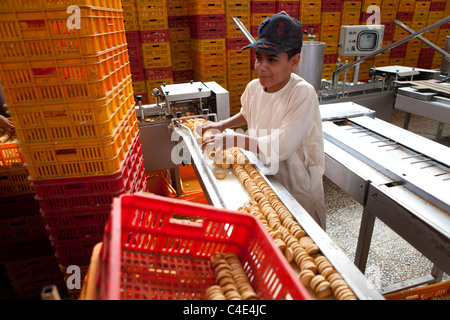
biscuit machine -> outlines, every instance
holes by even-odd
[[[229,92],[215,82],[201,82],[189,81],[191,82],[176,84],[164,84],[159,88],[154,88],[152,96],[155,103],[143,105],[138,96],[136,110],[137,117],[140,119],[139,127],[145,170],[148,172],[176,168],[177,166],[172,160],[172,153],[175,143],[171,139],[172,134],[171,121],[173,119],[198,116],[214,118],[218,120],[224,119],[229,117]]]

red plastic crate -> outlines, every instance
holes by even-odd
[[[276,12],[284,11],[290,15],[291,16],[298,19],[299,18],[300,2],[298,1],[276,1]]]
[[[56,285],[59,291],[60,295],[64,295],[67,290],[66,282],[64,282],[63,272],[59,271],[54,273],[50,274],[35,276],[30,279],[26,279],[11,281],[11,284],[18,299],[39,299],[43,288],[48,285]]]
[[[276,10],[276,2],[278,1],[251,1],[250,6],[250,12],[253,13],[270,13],[274,14]]]
[[[29,279],[38,275],[52,274],[58,272],[59,268],[54,254],[44,256],[24,259],[7,262],[3,262],[9,279],[12,281],[25,279]]]
[[[208,27],[202,28],[192,27],[190,30],[191,38],[194,39],[221,39],[226,37],[226,27],[224,26],[222,27],[214,27],[210,28]]]
[[[2,245],[6,242],[35,238],[44,236],[48,233],[46,233],[45,225],[40,215],[31,215],[31,216],[9,219],[0,221],[0,242]]]
[[[213,271],[209,259],[216,252],[234,252],[239,258],[255,291],[260,299],[288,299],[305,300],[310,298],[308,293],[281,252],[275,245],[271,237],[257,218],[248,214],[142,193],[131,195],[125,195],[115,199],[111,216],[106,228],[101,255],[99,275],[97,279],[98,292],[95,293],[97,299],[203,299],[206,288],[215,283]],[[156,270],[149,272],[148,268],[152,265]],[[184,220],[178,216],[190,218]],[[161,276],[170,273],[170,277]]]
[[[190,16],[168,16],[168,23],[169,29],[172,28],[179,28],[190,27],[190,23],[189,25],[190,20]]]
[[[53,248],[51,247],[48,234],[44,236],[36,237],[37,238],[15,240],[7,242],[2,243],[0,246],[0,259],[2,262],[7,261],[14,261],[22,259],[25,259],[47,255],[54,254]]]
[[[181,82],[188,82],[191,80],[193,80],[193,70],[180,70],[178,71],[173,71],[173,77],[174,83]]]
[[[105,206],[101,207],[85,208],[73,210],[72,209],[49,212],[41,209],[40,212],[43,219],[46,225],[54,227],[69,226],[92,225],[97,225],[106,224],[111,210],[111,206]]]
[[[219,14],[217,15],[202,15],[190,16],[189,24],[191,28],[211,28],[224,27],[225,25],[225,14]]]
[[[59,257],[64,257],[77,256],[83,253],[89,256],[91,255],[93,247],[99,242],[101,242],[104,234],[99,234],[89,237],[85,238],[62,240],[58,240],[50,236],[51,245],[54,249],[56,253]],[[67,264],[63,264],[61,265],[67,266]]]
[[[432,1],[430,5],[429,11],[445,11],[446,3],[445,1],[441,2],[438,2]]]
[[[321,8],[322,12],[341,12],[342,5],[342,1],[340,0],[322,0],[322,4]]]
[[[0,220],[9,219],[13,217],[16,218],[39,214],[40,207],[38,202],[35,198],[35,193],[30,193],[28,194],[24,194],[5,197],[0,198]]]
[[[94,225],[82,225],[76,226],[60,227],[54,228],[48,225],[44,226],[50,236],[55,240],[61,241],[68,240],[79,240],[94,237],[99,235],[103,235],[105,228],[105,224],[98,224]]]
[[[229,50],[241,50],[241,49],[251,43],[249,41],[247,38],[227,38],[226,41],[226,49]]]
[[[130,45],[139,45],[141,42],[141,32],[139,31],[126,31],[126,36],[127,44]]]
[[[161,43],[168,42],[170,41],[169,34],[169,29],[165,29],[161,30],[154,30],[140,31],[140,38],[142,43]]]
[[[132,43],[128,44],[128,53],[130,61],[137,57],[141,58],[142,60],[142,53],[141,44],[130,44]]]

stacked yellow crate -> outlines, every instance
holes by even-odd
[[[167,5],[169,25],[169,32],[172,62],[173,83],[184,83],[194,79],[191,49],[190,20],[189,16],[190,14],[190,7],[188,2],[184,0],[167,0]]]
[[[149,97],[154,88],[158,88],[164,83],[173,83],[171,47],[169,36],[168,13],[166,0],[136,0],[136,4],[140,29],[141,39],[141,47],[143,59],[143,64],[145,72],[146,90]]]
[[[131,70],[133,88],[135,96],[140,95],[142,98],[143,103],[147,103],[148,99],[145,75],[141,45],[141,32],[139,29],[139,24],[136,0],[123,0],[122,5],[124,20],[124,25],[126,32],[126,37],[130,62],[130,72]]]
[[[320,13],[321,17],[320,22],[320,41],[325,43],[322,77],[330,79],[334,70],[336,67],[337,58],[340,27],[342,1],[322,0]]]
[[[302,24],[302,29],[307,31],[312,34],[316,35],[315,41],[321,41],[320,36],[320,28],[322,13],[321,11],[322,7],[322,0],[300,0],[299,13],[299,19]],[[303,40],[307,41],[309,40],[306,34],[303,34]]]
[[[192,56],[194,76],[194,80],[203,82],[214,81],[225,88],[227,87],[226,64],[226,48],[225,39],[226,35],[225,16],[225,0],[189,0],[191,12],[190,22],[191,40]]]
[[[227,87],[230,99],[230,115],[233,115],[239,112],[241,107],[240,98],[246,86],[251,79],[251,59],[250,55],[254,53],[250,50],[240,50],[245,46],[249,44],[249,42],[231,18],[236,17],[248,28],[250,24],[250,2],[242,0],[226,0],[225,6],[226,14],[226,39],[227,61]]]
[[[101,240],[113,196],[145,189],[145,181],[133,92],[121,1],[111,1],[105,6],[98,0],[74,0],[69,3],[75,5],[75,16],[67,12],[67,2],[58,0],[20,1],[15,0],[0,2],[0,42],[3,49],[0,64],[0,80],[17,133],[18,141],[36,198],[61,270],[70,265],[88,266],[92,247]]]

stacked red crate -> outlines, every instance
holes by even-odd
[[[130,193],[146,189],[142,157],[136,117],[127,40],[124,25],[123,11],[120,3],[110,2],[107,7],[91,6],[91,2],[86,0],[85,5],[80,2],[80,26],[72,28],[66,24],[67,17],[66,6],[41,0],[30,7],[23,8],[8,1],[0,6],[0,27],[2,47],[6,45],[22,46],[23,50],[3,54],[0,61],[0,77],[11,116],[15,125],[20,149],[29,173],[28,177],[40,207],[38,217],[55,252],[55,256],[61,270],[70,265],[82,266],[88,262],[94,242],[100,239],[107,219],[106,210],[111,204],[111,199],[101,204],[93,199],[103,199],[125,193]],[[121,179],[124,187],[115,193],[104,186],[112,179]],[[81,193],[81,186],[89,181],[95,184],[95,192]],[[38,42],[45,43],[44,50],[30,52],[26,50]],[[33,218],[24,225],[34,226],[38,223]],[[17,21],[27,21],[23,25]],[[57,184],[60,188],[52,189]]]

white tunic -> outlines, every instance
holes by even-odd
[[[273,168],[278,169],[275,176],[302,206],[316,221],[325,230],[325,204],[322,178],[325,170],[322,125],[317,96],[314,87],[293,72],[287,85],[275,93],[269,93],[265,92],[258,79],[252,80],[247,86],[241,97],[241,113],[247,121],[249,135],[257,138],[259,149],[263,156],[263,162]]]

